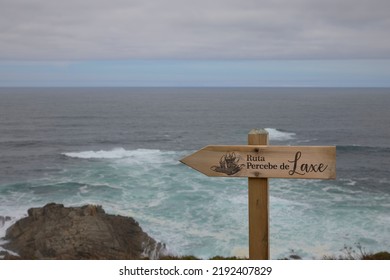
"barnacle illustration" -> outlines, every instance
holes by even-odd
[[[222,156],[219,162],[219,166],[212,166],[211,169],[212,170],[219,173],[223,173],[229,175],[233,175],[240,171],[246,165],[244,164],[239,164],[240,157],[238,156],[233,152],[232,153],[228,153]]]

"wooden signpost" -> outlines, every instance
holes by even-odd
[[[269,207],[268,178],[324,179],[335,179],[336,175],[336,148],[333,146],[268,146],[268,132],[265,130],[254,129],[248,135],[248,145],[230,146],[208,146],[182,159],[181,162],[208,176],[241,177],[248,177],[249,239],[249,258],[265,260],[269,258]]]

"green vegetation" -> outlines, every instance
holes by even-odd
[[[355,243],[355,247],[345,245],[343,249],[339,250],[342,252],[337,256],[334,255],[330,256],[324,255],[321,260],[390,260],[390,253],[386,251],[383,251],[375,253],[367,253],[363,247],[359,243]],[[201,259],[191,255],[185,256],[174,256],[170,255],[168,256],[164,256],[159,259],[164,260],[199,260]],[[231,257],[215,256],[208,260],[247,260],[248,258]],[[290,250],[289,257],[284,258],[280,260],[299,260],[303,259],[293,250]]]
[[[376,253],[369,253],[362,247],[360,243],[356,243],[355,245],[356,249],[354,247],[345,245],[343,249],[341,250],[342,254],[341,253],[338,257],[332,256],[324,256],[323,259],[326,260],[390,260],[390,253],[385,251],[380,252]]]

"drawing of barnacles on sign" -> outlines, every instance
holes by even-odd
[[[245,164],[239,164],[240,159],[241,157],[233,152],[231,153],[227,153],[221,157],[220,161],[219,162],[219,166],[215,165],[210,168],[212,170],[219,173],[223,173],[229,175],[233,175],[237,173],[242,170],[243,167],[244,169]]]

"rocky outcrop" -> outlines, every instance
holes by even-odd
[[[78,207],[65,207],[61,204],[50,203],[41,208],[32,208],[28,210],[28,217],[21,219],[7,229],[5,239],[9,242],[2,247],[18,253],[21,259],[108,259],[112,260],[119,259],[140,259],[147,258],[156,259],[164,250],[164,245],[157,242],[145,233],[133,218],[106,214],[101,206],[89,205]]]

